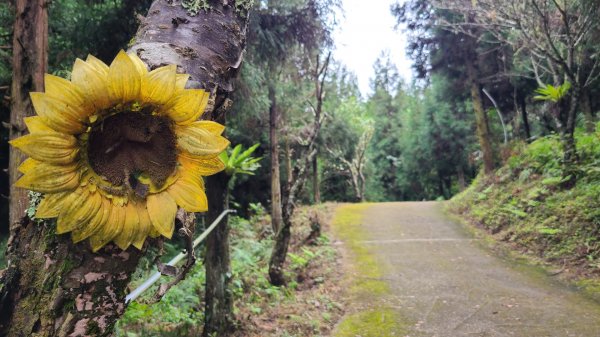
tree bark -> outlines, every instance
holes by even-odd
[[[318,205],[319,204],[321,203],[320,188],[319,178],[318,167],[318,156],[315,156],[315,157],[312,163],[313,189],[314,204]]]
[[[472,60],[466,63],[468,80],[469,82],[473,107],[476,119],[477,135],[483,156],[484,172],[486,175],[492,173],[494,169],[494,157],[491,142],[491,138],[488,120],[486,113],[484,109],[480,90],[480,86],[477,80],[478,76],[475,61]]]
[[[10,126],[9,139],[21,137],[26,133],[26,127],[23,118],[35,114],[29,96],[30,91],[44,91],[44,75],[47,71],[48,57],[47,53],[48,45],[48,31],[47,0],[16,0],[15,5],[16,9],[13,36],[13,47]],[[28,203],[27,191],[13,186],[19,175],[17,168],[25,158],[21,151],[10,147],[9,160],[9,182],[10,186],[9,227],[11,231],[18,226],[25,213]]]
[[[92,253],[86,242],[73,245],[69,235],[56,235],[54,221],[36,223],[26,219],[12,229],[7,255],[8,267],[0,277],[0,336],[111,336],[116,320],[124,313],[127,285],[143,253],[133,248],[123,251],[110,244],[96,253]],[[177,64],[180,71],[191,75],[188,87],[201,87],[211,91],[212,95],[205,114],[206,119],[213,119],[226,112],[230,102],[227,97],[232,90],[232,83],[240,65],[245,42],[247,11],[231,2],[211,2],[211,10],[190,17],[179,1],[167,1],[157,0],[152,5],[148,15],[143,21],[132,49],[153,69],[165,64]],[[30,47],[27,41],[19,40],[16,33],[15,44]],[[17,87],[14,92],[30,90]],[[24,24],[38,21],[30,20]]]
[[[271,214],[272,228],[276,236],[283,225],[282,212],[280,175],[279,154],[279,148],[278,133],[277,129],[279,125],[279,114],[275,89],[272,83],[268,85],[268,93],[270,101],[270,106],[269,113],[270,117],[269,122],[270,141],[271,173]]]
[[[586,132],[591,133],[595,132],[595,122],[592,109],[591,98],[587,89],[581,94],[581,109],[584,115],[584,123]]]
[[[205,301],[205,324],[203,332],[204,337],[216,336],[226,336],[233,328],[233,300],[230,288],[231,280],[229,241],[229,230],[228,215],[207,237],[205,262],[206,278]],[[228,207],[229,201],[228,184],[230,177],[223,172],[207,178],[206,190],[210,207],[207,216],[207,223],[211,223]]]
[[[579,159],[576,146],[575,131],[577,112],[581,91],[575,86],[571,92],[569,104],[566,106],[561,104],[560,109],[567,109],[566,114],[567,116],[565,125],[561,129],[561,135],[564,153],[563,156],[563,164],[564,168],[563,173],[565,180],[562,184],[562,188],[570,188],[574,187],[577,181],[577,171],[576,169]]]
[[[531,134],[530,127],[528,119],[527,107],[526,100],[524,95],[520,95],[518,99],[520,107],[521,115],[523,123],[523,127],[525,132],[526,140],[529,141],[531,140]]]
[[[461,192],[465,190],[467,186],[465,177],[465,173],[462,165],[459,164],[457,167],[457,177],[459,189],[460,193]]]

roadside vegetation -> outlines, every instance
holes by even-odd
[[[244,337],[275,336],[327,336],[344,311],[342,303],[341,268],[340,251],[331,243],[328,214],[332,213],[335,206],[330,204],[313,207],[302,207],[294,218],[294,228],[286,270],[286,277],[290,280],[284,288],[271,285],[268,278],[268,264],[273,244],[273,235],[268,214],[260,204],[252,204],[251,216],[247,219],[237,216],[230,217],[231,239],[231,289],[234,299],[235,331],[234,336]],[[136,301],[130,304],[116,329],[116,336],[131,337],[156,336],[198,336],[201,332],[204,319],[204,303],[205,267],[199,262],[183,281],[171,289],[159,302],[151,304],[157,284]],[[309,222],[316,212],[323,220],[323,234],[311,244],[307,244],[306,239],[311,231]],[[136,287],[155,271],[150,259],[141,264],[130,287]],[[179,252],[179,246],[167,244],[164,259]]]
[[[570,178],[564,176],[560,141],[556,135],[543,137],[529,144],[521,143],[513,144],[510,156],[503,167],[488,176],[480,175],[466,191],[454,197],[449,205],[452,211],[467,219],[470,223],[490,233],[494,238],[527,255],[550,265],[552,275],[561,275],[593,293],[595,297],[600,297],[600,215],[600,132],[586,133],[580,130],[575,134],[579,157],[575,172],[578,184],[570,189],[562,186]]]

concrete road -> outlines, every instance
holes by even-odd
[[[369,248],[383,271],[383,278],[389,285],[389,292],[385,300],[386,304],[411,324],[399,336],[458,337],[462,336],[575,337],[600,337],[600,305],[557,283],[533,267],[520,265],[497,257],[464,230],[462,226],[450,220],[443,213],[441,203],[429,202],[374,204],[365,210],[362,226],[368,234],[361,243]],[[381,335],[398,336],[395,332]]]

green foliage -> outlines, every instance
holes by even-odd
[[[600,148],[598,144],[600,133],[590,134],[579,131],[576,134],[577,146],[583,149],[576,171],[578,175],[577,186],[567,190],[559,188],[565,180],[561,165],[562,153],[559,138],[554,135],[541,138],[526,146],[516,145],[518,151],[508,160],[506,165],[490,177],[479,177],[467,191],[452,199],[452,209],[465,215],[475,223],[480,224],[500,239],[512,242],[525,251],[547,260],[561,263],[565,260],[583,266],[586,271],[593,272],[600,261],[600,237],[597,232],[600,227],[600,212],[597,204],[600,199],[600,177],[595,169],[600,161]]]
[[[220,154],[220,158],[225,164],[225,173],[230,176],[238,174],[254,175],[254,173],[260,166],[259,162],[263,157],[253,157],[251,156],[260,145],[261,144],[257,143],[242,152],[243,147],[242,144],[237,144],[228,154],[228,151],[224,151]]]
[[[268,281],[268,263],[273,245],[273,240],[267,213],[261,204],[252,204],[250,219],[234,216],[229,217],[231,248],[231,290],[234,300],[234,313],[238,315],[242,311],[246,313],[260,314],[276,303],[295,301],[294,290],[298,285],[295,281],[289,283],[287,287],[274,287]],[[205,271],[200,259],[183,281],[169,290],[160,302],[151,305],[143,303],[153,296],[156,286],[144,293],[137,301],[130,304],[126,310],[125,315],[119,320],[116,331],[117,337],[168,336],[199,336],[202,328],[204,306],[203,297],[198,295],[204,293],[205,279]],[[292,264],[290,279],[295,280],[295,273],[301,273],[312,263],[329,263],[334,261],[337,257],[326,239],[321,239],[320,244],[292,252],[297,259]],[[144,281],[155,269],[151,257],[142,260],[132,282],[132,288]],[[181,252],[181,246],[166,244],[167,251],[163,259]]]
[[[75,58],[85,58],[89,53],[106,62],[110,62],[120,49],[126,48],[128,43],[138,28],[137,14],[145,14],[151,3],[151,0],[135,1],[117,0],[109,1],[62,0],[55,0],[49,7],[49,66],[50,72],[68,78]]]
[[[534,100],[549,101],[556,103],[563,99],[567,94],[567,93],[571,87],[571,82],[565,81],[564,83],[556,87],[552,85],[548,84],[544,86],[542,86],[535,90],[538,95],[534,96]]]

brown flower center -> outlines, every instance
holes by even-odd
[[[176,137],[171,127],[169,118],[136,112],[122,112],[107,118],[95,125],[90,133],[88,145],[88,156],[91,167],[99,175],[114,185],[119,186],[125,185],[140,197],[145,197],[148,192],[148,186],[140,183],[137,178],[141,174],[147,175],[154,185],[158,187],[163,186],[169,176],[173,174],[177,164]]]

